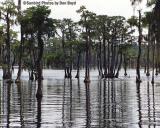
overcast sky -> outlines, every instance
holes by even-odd
[[[26,8],[31,6],[23,3],[28,1],[31,2],[40,2],[44,1],[47,2],[49,1],[54,3],[55,1],[58,2],[60,1],[67,2],[67,1],[76,2],[76,5],[51,5],[50,8],[52,10],[51,17],[54,18],[60,19],[65,18],[71,18],[74,20],[78,20],[79,18],[79,13],[77,16],[76,10],[80,8],[80,6],[85,5],[88,10],[96,13],[97,14],[103,14],[111,16],[120,15],[125,17],[128,18],[133,15],[134,15],[134,12],[137,13],[137,11],[133,11],[133,6],[132,8],[130,0],[22,0],[22,9],[26,9]],[[145,0],[144,1],[144,3],[141,4],[141,7],[144,12],[145,9]],[[18,0],[14,0],[16,4],[18,4]],[[138,10],[139,6],[138,8],[137,6],[135,10]],[[4,1],[5,0],[0,0],[0,1]]]
[[[139,8],[140,7],[136,7],[135,11],[132,11],[134,10],[131,4],[130,0],[22,0],[22,10],[26,9],[26,8],[31,6],[23,3],[26,3],[27,1],[32,2],[43,2],[41,1],[49,2],[47,1],[53,2],[57,2],[61,1],[65,2],[69,1],[74,2],[76,1],[76,5],[54,5],[50,6],[51,11],[52,9],[51,17],[55,19],[71,18],[72,20],[77,21],[80,19],[79,14],[76,13],[76,9],[77,11],[82,5],[86,6],[86,7],[88,10],[93,12],[99,15],[104,15],[115,16],[120,15],[125,17],[128,18],[134,15],[134,14],[137,15],[137,11]],[[142,3],[141,6],[141,7],[144,12],[145,8],[145,3]],[[14,0],[16,4],[18,4],[18,0]],[[15,27],[16,30],[19,31],[19,27]],[[1,2],[5,0],[0,0]]]
[[[130,0],[69,0],[72,2],[76,1],[76,5],[54,5],[50,6],[50,7],[52,11],[52,15],[51,13],[52,18],[56,18],[60,19],[65,18],[72,18],[73,20],[77,20],[79,19],[79,15],[77,15],[76,11],[81,5],[85,5],[88,10],[96,13],[97,14],[103,14],[112,16],[114,15],[118,15],[125,16],[127,18],[133,15],[134,14],[133,7],[132,8]],[[46,1],[54,2],[55,1],[59,2],[60,0],[26,0],[22,0],[22,8],[24,9],[30,6],[26,4],[24,6],[24,1],[33,1],[37,2]],[[61,0],[62,1],[68,1],[68,0]],[[19,0],[14,0],[17,1]]]

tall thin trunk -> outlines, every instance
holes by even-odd
[[[106,43],[105,34],[103,34],[103,55],[104,53],[103,57],[104,57],[103,63],[104,73],[104,77],[108,76],[107,75],[107,71],[106,62]]]
[[[21,42],[19,48],[19,58],[18,67],[18,71],[17,75],[16,82],[19,82],[20,81],[22,66],[22,52],[23,44],[24,40],[23,33],[22,23],[20,23],[21,37]],[[21,16],[21,0],[18,0],[18,11],[20,18]]]
[[[150,48],[150,44],[149,46],[150,40],[150,35],[149,33],[148,35],[148,39],[147,52],[147,69],[146,76],[150,76],[149,67],[149,60]],[[149,32],[150,34],[150,29],[149,28]]]
[[[127,60],[126,53],[124,53],[124,72],[125,70],[124,76],[127,76]]]
[[[155,74],[157,77],[158,73],[158,69],[159,57],[158,59],[159,51],[159,42],[158,44],[159,41],[159,37],[157,41],[158,41],[156,44],[155,53],[156,51],[155,55],[156,53],[155,57],[156,56],[155,69]]]
[[[38,46],[39,50],[38,55],[37,62],[36,66],[37,64],[37,68],[38,82],[38,87],[36,96],[37,98],[41,98],[42,96],[42,82],[41,84],[42,80],[42,70],[43,66],[42,62],[43,52],[43,46],[44,48],[43,44],[44,46],[43,41],[41,38],[42,34],[40,30],[38,32],[38,36],[37,34],[38,38]]]
[[[121,68],[122,62],[122,52],[120,52],[120,60],[119,64],[115,77],[118,78],[119,76],[119,72]]]
[[[79,50],[78,54],[77,67],[77,73],[75,77],[75,78],[79,78],[79,74],[80,66],[80,60],[81,52]]]
[[[116,73],[115,73],[118,66],[119,54],[119,49],[118,51],[119,47],[117,46],[116,45],[115,52],[115,63],[113,73],[115,78]]]
[[[64,56],[63,64],[64,72],[65,72],[65,76],[63,77],[67,78],[68,77],[67,73],[66,64],[66,58],[65,60],[66,56],[65,45],[65,41],[64,37],[65,39],[64,34],[64,30],[62,30],[62,48]]]
[[[21,41],[19,49],[20,53],[19,54],[19,58],[18,67],[18,71],[16,81],[17,82],[21,81],[20,80],[21,74],[22,70],[21,72],[22,68],[22,53],[23,49],[22,51],[23,47],[24,39],[22,31],[22,26],[21,29]]]
[[[152,68],[152,78],[151,83],[154,84],[154,76],[155,64],[155,42],[154,40],[152,45],[153,51],[152,55],[153,53],[152,58],[152,62],[153,60],[152,65],[153,63]]]
[[[141,53],[141,49],[142,35],[141,22],[141,12],[139,9],[139,22],[138,29],[139,33],[138,42],[139,50],[138,48],[138,53],[137,64],[136,71],[137,75],[136,78],[136,82],[139,83],[141,82],[140,71],[140,63]]]
[[[7,62],[6,60],[7,68],[4,68],[3,77],[5,79],[11,79],[12,75],[11,77],[12,73],[11,75],[11,68],[10,55],[11,51],[10,46],[10,24],[9,13],[7,13],[6,17],[7,27],[7,31],[6,36],[7,34],[6,43],[6,58]]]
[[[71,44],[70,51],[70,59],[71,57],[70,62],[69,70],[69,74],[68,78],[72,78],[72,74],[73,60],[73,51],[72,46]],[[70,36],[69,41],[73,40],[71,39],[72,37],[71,27],[69,30]]]
[[[102,44],[100,40],[99,45],[99,66],[100,72],[100,76],[103,77],[102,66]]]
[[[108,52],[107,56],[108,60],[107,65],[108,70],[108,74],[106,75],[109,75],[110,69],[110,42],[108,40]]]
[[[114,65],[115,56],[115,52],[113,43],[115,42],[113,42],[114,40],[113,38],[111,45],[111,62],[109,76],[107,77],[112,78],[114,77],[113,71]]]
[[[89,66],[90,62],[90,40],[91,42],[90,37],[90,33],[86,25],[86,31],[87,35],[86,40],[86,58],[85,62],[86,60],[85,71],[85,78],[84,82],[87,83],[91,82],[90,81],[90,70]]]

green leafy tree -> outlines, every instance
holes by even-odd
[[[10,33],[11,29],[11,26],[15,24],[16,22],[16,21],[15,17],[17,16],[16,5],[15,5],[13,0],[6,0],[5,2],[1,3],[0,9],[1,11],[0,15],[1,13],[0,19],[3,20],[4,24],[4,28],[6,33],[5,34],[5,40],[4,51],[6,52],[3,52],[3,60],[4,64],[3,69],[3,77],[4,79],[8,79],[10,80],[12,79],[12,75],[11,70],[12,70],[11,65],[11,31]]]
[[[51,11],[48,7],[44,6],[39,6],[35,7],[31,7],[26,10],[24,14],[24,17],[28,17],[26,18],[30,20],[26,20],[27,22],[24,21],[24,22],[26,26],[30,26],[33,28],[28,30],[32,30],[28,32],[32,33],[36,37],[37,43],[37,56],[35,64],[36,64],[36,68],[38,83],[37,97],[41,97],[42,95],[41,85],[42,75],[42,71],[43,65],[42,60],[44,48],[44,39],[47,35],[47,37],[52,37],[50,36],[54,35],[54,29],[55,29],[53,25],[53,19],[49,18],[50,13]]]
[[[90,65],[91,51],[92,35],[93,30],[94,32],[95,18],[95,13],[93,13],[89,11],[84,7],[86,6],[81,6],[79,10],[77,10],[77,13],[81,14],[81,18],[79,22],[79,25],[84,29],[81,29],[85,31],[82,31],[83,35],[83,38],[86,44],[85,45],[85,51],[86,55],[84,56],[86,56],[85,63],[85,78],[84,82],[88,83],[89,81],[90,83]]]

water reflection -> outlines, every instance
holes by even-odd
[[[47,127],[51,128],[55,127],[64,128],[114,128],[141,128],[146,127],[150,128],[154,127],[155,128],[160,126],[160,93],[160,86],[157,82],[153,85],[146,81],[140,84],[137,84],[133,81],[129,81],[121,79],[109,79],[95,80],[88,84],[84,84],[82,79],[67,79],[63,80],[43,80],[43,98],[38,100],[35,98],[37,94],[35,94],[37,87],[36,82],[27,81],[23,81],[19,84],[7,84],[1,81],[0,88],[0,127],[33,127],[42,128]]]
[[[40,128],[41,126],[41,112],[42,114],[41,109],[41,103],[42,99],[40,98],[38,98],[37,101],[37,128]]]
[[[11,97],[10,92],[11,89],[10,84],[5,84],[3,85],[7,87],[7,111],[8,109],[7,114],[7,128],[11,127],[10,126],[10,97],[11,99],[10,95]]]
[[[141,104],[141,100],[140,87],[140,83],[137,83],[136,87],[137,85],[137,95],[138,109],[138,114],[139,118],[138,116],[139,121],[138,122],[139,128],[142,128],[142,113]]]
[[[150,124],[151,122],[151,112],[150,103],[151,105],[150,100],[150,86],[148,81],[147,83],[147,96],[148,102],[147,100],[148,113],[148,119],[149,123],[148,128],[152,127],[151,126]]]
[[[18,99],[18,103],[20,106],[20,113],[19,111],[20,119],[20,123],[21,127],[24,127],[24,121],[23,108],[23,103],[22,94],[21,87],[21,83],[17,83],[17,89]]]
[[[153,95],[152,93],[153,97],[153,118],[154,126],[153,124],[154,128],[156,127],[156,121],[155,108],[156,107],[155,104],[156,106],[155,101],[155,95],[154,88],[154,84],[152,84],[152,91]]]
[[[90,97],[90,84],[88,83],[85,84],[86,90],[86,126],[87,128],[91,128],[91,110]]]

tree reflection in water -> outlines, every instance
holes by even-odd
[[[106,127],[106,123],[108,124],[110,124],[106,122],[106,115],[107,117],[106,110],[106,80],[102,81],[104,82],[103,91],[103,127]],[[109,117],[109,110],[108,112],[108,119]],[[109,109],[109,104],[108,106],[108,111]],[[109,103],[109,98],[108,101]],[[109,91],[109,89],[107,90]],[[109,94],[109,92],[107,93]],[[108,85],[108,87],[109,87],[109,86]]]
[[[104,79],[96,81],[92,81],[88,84],[84,84],[81,79],[66,79],[62,81],[57,80],[57,83],[52,84],[46,83],[45,82],[43,87],[44,95],[42,99],[35,99],[36,91],[36,83],[34,82],[23,81],[22,83],[17,84],[13,83],[13,84],[2,83],[0,92],[1,96],[0,101],[0,119],[0,127],[36,127],[40,128],[45,127],[60,127],[64,128],[85,127],[90,128],[94,127],[99,128],[111,128],[115,127],[122,128],[139,128],[147,127],[149,128],[156,127],[160,125],[158,121],[159,119],[159,109],[160,111],[159,103],[160,101],[158,92],[160,92],[160,88],[156,83],[153,85],[148,82],[147,81],[136,85],[136,83],[129,83],[131,82],[126,80],[112,79]]]
[[[153,100],[152,98],[153,102],[153,122],[154,126],[153,124],[154,128],[156,127],[156,121],[155,108],[156,107],[155,104],[156,106],[155,101],[155,95],[154,86],[155,86],[153,82],[152,87],[152,92],[153,98],[152,96]]]
[[[16,86],[17,84],[17,90],[18,98],[18,102],[20,106],[20,113],[19,111],[20,117],[20,122],[22,127],[24,127],[24,121],[23,108],[24,104],[23,106],[23,101],[22,92],[21,87],[22,89],[21,83],[17,83]]]
[[[41,105],[42,99],[41,98],[37,98],[37,128],[40,128],[41,126]]]
[[[11,95],[10,94],[11,88],[11,84],[7,83],[5,83],[4,81],[3,86],[6,86],[7,90],[7,128],[11,127],[10,126],[10,110],[11,112],[10,107],[10,101]]]
[[[151,122],[151,112],[150,103],[151,105],[150,100],[150,89],[149,80],[147,83],[147,100],[148,114],[148,119],[149,123],[148,128],[152,127],[151,126],[150,124]]]
[[[89,83],[85,83],[86,91],[86,126],[87,128],[91,128],[91,110],[90,97],[90,84]]]
[[[140,89],[140,83],[137,83],[137,95],[138,109],[139,121],[138,122],[139,128],[142,128],[142,113],[141,110],[142,112],[141,103],[141,96],[140,92],[141,94]]]

